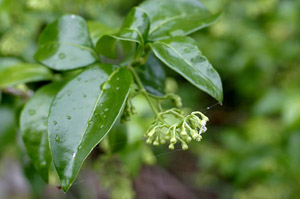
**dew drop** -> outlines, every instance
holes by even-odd
[[[116,86],[116,90],[119,90],[121,88],[117,87]]]
[[[67,115],[67,119],[70,120],[71,118],[71,116],[69,115]]]
[[[45,166],[46,165],[46,161],[42,161],[41,164],[43,166]]]
[[[101,107],[104,105],[101,103],[100,106]]]
[[[57,135],[56,134],[55,141],[59,143],[60,141],[60,137]]]
[[[57,125],[57,121],[53,121],[53,124],[56,125]]]
[[[102,129],[104,126],[105,125],[100,125],[100,129]]]
[[[30,109],[29,111],[29,115],[33,115],[37,112],[33,109]]]
[[[106,118],[106,115],[103,115],[104,118]]]
[[[67,56],[63,53],[59,53],[59,58],[61,59],[63,59]]]
[[[121,79],[119,77],[115,79],[118,81]]]
[[[78,147],[78,149],[79,151],[82,147],[80,144]]]
[[[105,112],[109,111],[109,108],[105,108],[104,110]]]
[[[73,153],[72,158],[75,158],[76,154],[77,153]]]

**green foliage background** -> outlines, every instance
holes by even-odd
[[[152,153],[149,147],[141,143],[143,133],[147,127],[142,125],[150,122],[151,118],[143,100],[139,98],[135,100],[139,114],[133,118],[128,128],[128,145],[122,156],[124,168],[112,168],[102,175],[105,182],[104,187],[115,185],[111,195],[116,198],[126,193],[127,198],[133,198],[134,194],[130,184],[130,173],[136,173],[142,162],[153,164],[156,160],[157,164],[170,170],[179,178],[193,188],[204,190],[215,198],[254,199],[300,198],[300,66],[300,3],[293,0],[246,0],[242,1],[224,0],[205,0],[204,3],[214,12],[223,11],[221,19],[213,26],[193,35],[204,53],[220,74],[222,78],[224,91],[224,102],[222,106],[216,105],[213,99],[198,91],[184,80],[169,71],[171,78],[167,80],[167,90],[176,91],[183,99],[184,106],[188,109],[204,111],[210,118],[208,129],[202,142],[193,144],[187,152],[176,151],[167,155],[159,155],[168,151],[164,148],[155,148]],[[0,0],[0,57],[9,57],[32,62],[38,35],[45,25],[62,14],[69,13],[78,14],[89,20],[97,20],[111,27],[116,27],[120,25],[125,14],[140,1],[104,0]],[[23,101],[3,94],[0,112],[0,158],[13,154],[17,156],[17,150],[13,144],[10,148],[3,148],[7,144],[15,142],[17,121],[13,119],[18,113]],[[89,161],[87,168],[101,171],[113,158],[102,157],[96,161]],[[26,172],[33,186],[33,193],[38,195],[40,191],[33,174]],[[187,157],[192,156],[192,161],[179,164],[175,160],[182,156]],[[106,143],[102,142],[103,148],[107,148]],[[121,173],[123,175],[116,175],[116,170]],[[122,179],[115,184],[116,178]],[[135,161],[142,157],[143,161]],[[180,82],[174,84],[174,79]]]

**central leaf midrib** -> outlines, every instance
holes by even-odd
[[[101,91],[98,96],[95,102],[94,106],[90,115],[87,121],[89,121],[93,118],[93,114],[95,111],[99,102],[99,101],[101,98],[104,92],[104,91],[102,88]],[[116,73],[119,71],[119,68],[117,69],[110,74],[108,79],[101,84],[103,84],[108,83],[115,74]],[[89,125],[88,122],[87,123],[84,129],[84,132],[81,137],[79,142],[79,146],[82,142],[82,140],[87,131]],[[78,148],[76,148],[75,152],[77,155],[78,149]]]

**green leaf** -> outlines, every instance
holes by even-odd
[[[148,0],[141,4],[139,7],[145,10],[149,17],[150,17],[151,25],[149,33],[149,41],[155,41],[176,36],[184,36],[192,33],[208,26],[214,23],[218,18],[221,14],[211,14],[204,6],[200,1],[196,0]]]
[[[96,45],[97,42],[103,35],[115,33],[113,32],[117,31],[113,28],[109,27],[106,25],[100,22],[96,21],[87,21],[87,24],[91,39],[93,44]]]
[[[31,82],[46,80],[50,80],[52,78],[52,74],[50,70],[43,66],[39,64],[27,63],[17,63],[14,65],[0,65],[0,89],[3,88],[16,85],[17,84]]]
[[[119,33],[122,37],[130,39],[132,39],[138,42],[142,42],[142,43],[147,40],[147,38],[150,26],[150,20],[148,16],[144,10],[139,8],[140,7],[134,7],[129,13],[125,19]],[[133,33],[132,34],[131,36],[127,36],[126,34],[122,34],[122,33],[125,29],[126,30]]]
[[[130,45],[128,42],[132,42],[141,45],[142,49],[147,38],[150,25],[150,21],[147,15],[144,11],[137,7],[132,9],[125,19],[121,28],[118,33],[109,35],[105,35],[101,38],[99,40],[96,45],[96,51],[100,54],[112,59],[115,59],[121,56],[117,53],[120,52],[120,41],[127,41],[127,46]],[[125,57],[127,57],[134,54],[134,51],[130,50],[129,49],[135,49],[135,44],[134,47],[131,43],[131,45],[127,50],[123,50],[123,52],[131,51],[131,53],[127,53]]]
[[[53,83],[45,86],[38,90],[34,95],[27,103],[22,111],[20,119],[20,126],[23,137],[24,144],[28,155],[37,171],[46,182],[48,182],[48,172],[51,162],[51,155],[49,147],[48,136],[48,129],[47,122],[51,103],[56,94],[59,90],[61,86],[61,83]]]
[[[128,96],[133,79],[130,71],[125,68],[119,67],[114,71],[112,65],[94,65],[80,74],[65,85],[63,89],[58,93],[51,105],[48,123],[49,138],[50,146],[54,163],[60,179],[63,190],[67,191],[75,179],[85,159],[92,150],[104,137],[111,128],[120,114]]]
[[[96,62],[96,56],[93,50],[93,46],[89,36],[87,25],[84,19],[79,16],[71,15],[65,15],[60,18],[47,26],[41,34],[39,40],[39,46],[37,51],[35,55],[35,59],[39,62],[53,69],[58,70],[69,70],[77,68],[84,67]]]
[[[223,98],[222,83],[219,75],[209,62],[205,56],[203,56],[197,45],[197,43],[192,39],[188,37],[174,37],[174,38],[158,41],[152,44],[151,47],[155,55],[164,63],[169,67],[181,75],[198,88],[209,94],[220,102],[222,102]]]
[[[147,61],[146,64],[137,68],[136,70],[143,84],[147,91],[151,93],[156,95],[160,95],[160,96],[165,94],[165,86],[166,74],[163,67],[164,64],[159,61],[154,55],[153,53],[149,53]]]

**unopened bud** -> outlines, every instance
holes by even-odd
[[[188,145],[187,144],[183,142],[182,144],[182,148],[183,150],[187,150],[188,149]]]
[[[169,149],[174,150],[174,144],[170,144],[169,147]]]
[[[188,135],[184,127],[182,131],[181,132],[182,137],[183,136],[187,136]]]
[[[153,143],[153,145],[158,146],[159,144],[159,138],[157,137]]]
[[[177,140],[175,137],[172,137],[170,140],[171,143],[174,144],[178,141]]]
[[[146,141],[147,144],[152,144],[152,142],[153,140],[149,137]]]

